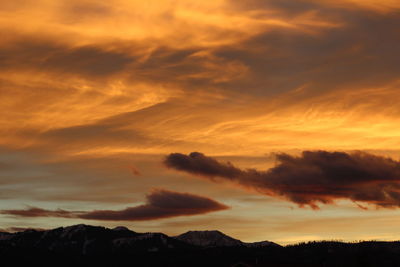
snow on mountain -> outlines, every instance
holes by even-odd
[[[11,234],[12,233],[0,233],[0,242],[5,245],[9,244],[15,247],[30,247],[38,249],[56,252],[67,252],[81,254],[87,254],[100,253],[108,251],[123,251],[127,252],[138,251],[158,251],[174,249],[190,249],[196,247],[237,247],[260,248],[271,246],[280,246],[272,242],[266,241],[251,243],[245,243],[237,239],[231,237],[219,231],[189,231],[176,237],[170,237],[162,233],[137,233],[121,226],[111,229],[103,227],[80,224],[66,227],[61,227],[50,230],[41,231],[33,230],[28,230]]]
[[[189,231],[183,234],[173,237],[179,240],[193,245],[204,247],[227,247],[244,246],[250,248],[261,248],[271,246],[281,246],[277,244],[269,241],[264,241],[249,243],[243,242],[237,239],[231,237],[221,232],[216,230],[210,231]]]
[[[195,245],[205,247],[220,247],[229,246],[227,247],[236,246],[240,246],[244,244],[241,241],[228,236],[217,230],[213,230],[211,231],[189,231],[185,233],[175,237],[177,239],[184,242]]]

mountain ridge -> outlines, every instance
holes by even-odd
[[[192,231],[188,231],[180,235],[173,237],[184,242],[195,245],[203,247],[223,247],[240,246],[252,247],[275,246],[281,246],[271,241],[246,242],[234,238],[225,234],[218,230]]]
[[[0,232],[0,241],[4,238],[11,239],[17,239],[21,236],[37,236],[38,238],[37,243],[43,242],[43,240],[49,240],[49,238],[54,238],[58,240],[73,240],[78,241],[96,239],[96,238],[105,239],[120,239],[141,240],[154,238],[158,238],[164,240],[169,240],[173,239],[191,245],[202,247],[209,247],[254,246],[262,243],[279,246],[279,245],[270,241],[263,241],[247,243],[229,236],[218,230],[202,230],[204,231],[195,230],[189,231],[177,236],[169,236],[163,233],[152,232],[142,233],[135,232],[124,226],[118,226],[111,229],[105,227],[80,224],[63,227],[58,227],[53,229],[45,230],[25,229],[25,230],[12,233],[8,232]]]
[[[216,266],[220,267],[245,266],[264,266],[285,267],[290,266],[325,267],[348,266],[373,267],[400,266],[400,242],[396,241],[390,242],[367,241],[356,243],[347,243],[335,241],[325,241],[302,243],[294,245],[281,246],[269,241],[264,241],[248,243],[233,238],[217,230],[203,231],[190,231],[174,237],[155,232],[143,233],[138,233],[125,227],[108,228],[81,224],[65,227],[60,227],[49,230],[35,230],[31,229],[13,233],[0,233],[0,256],[3,262],[13,262],[13,266],[66,266],[141,266],[184,267]]]

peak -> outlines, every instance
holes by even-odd
[[[37,230],[32,228],[33,229],[26,229],[21,232],[25,233],[32,233],[39,232]]]
[[[188,234],[204,234],[213,235],[211,234],[218,235],[222,235],[226,236],[225,234],[217,230],[192,230],[194,231],[189,231],[183,234],[183,235]]]
[[[82,224],[75,224],[77,225],[73,225],[65,227],[64,229],[86,229],[92,227],[93,227],[93,226]]]
[[[118,226],[114,228],[111,230],[116,231],[132,231],[130,230],[126,227],[122,226]]]
[[[74,231],[84,231],[90,229],[107,229],[101,226],[95,226],[83,224],[75,224],[77,225],[68,226],[63,228],[64,230],[69,231],[73,230]]]
[[[66,227],[62,229],[62,234],[61,236],[65,238],[74,238],[77,236],[81,236],[81,237],[90,233],[92,234],[96,232],[105,230],[105,228],[103,227],[86,225],[84,224],[77,224],[79,225],[74,225]]]
[[[189,231],[185,233],[175,237],[177,239],[194,245],[210,247],[234,246],[243,245],[241,241],[233,238],[217,230],[208,230],[206,231]]]
[[[258,241],[260,242],[245,243],[243,244],[247,247],[252,248],[271,247],[281,247],[281,246],[273,242],[269,241]]]
[[[210,233],[222,233],[218,230],[192,230],[187,232],[199,233],[203,232]]]

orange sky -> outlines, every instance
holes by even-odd
[[[269,240],[283,244],[316,239],[400,239],[398,210],[372,207],[364,211],[347,199],[340,199],[317,210],[302,208],[287,200],[264,195],[227,182],[215,183],[166,167],[162,162],[169,153],[188,153],[198,151],[223,162],[229,161],[237,167],[266,170],[276,164],[274,153],[300,154],[304,150],[320,150],[349,152],[358,150],[399,160],[400,146],[400,105],[400,53],[400,3],[396,0],[246,0],[242,1],[224,0],[203,1],[187,0],[112,0],[104,2],[88,0],[15,0],[0,3],[0,137],[0,210],[39,208],[53,210],[61,209],[74,211],[117,210],[149,204],[145,198],[155,189],[194,194],[225,205],[230,208],[146,221],[89,220],[82,218],[34,217],[0,214],[0,228],[21,227],[48,228],[79,223],[113,226],[122,224],[136,231],[162,231],[168,234],[178,234],[187,230],[218,229],[244,241]]]

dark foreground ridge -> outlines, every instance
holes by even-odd
[[[175,237],[170,237],[162,233],[137,233],[124,227],[119,227],[112,229],[81,224],[68,227],[62,227],[51,230],[30,230],[14,233],[0,233],[0,256],[3,262],[10,262],[10,266],[52,266],[178,266],[319,266],[323,267],[338,266],[400,266],[400,242],[366,242],[354,243],[332,242],[311,242],[283,247],[272,242],[266,241],[251,243],[246,243],[228,236],[218,231],[191,231]]]

